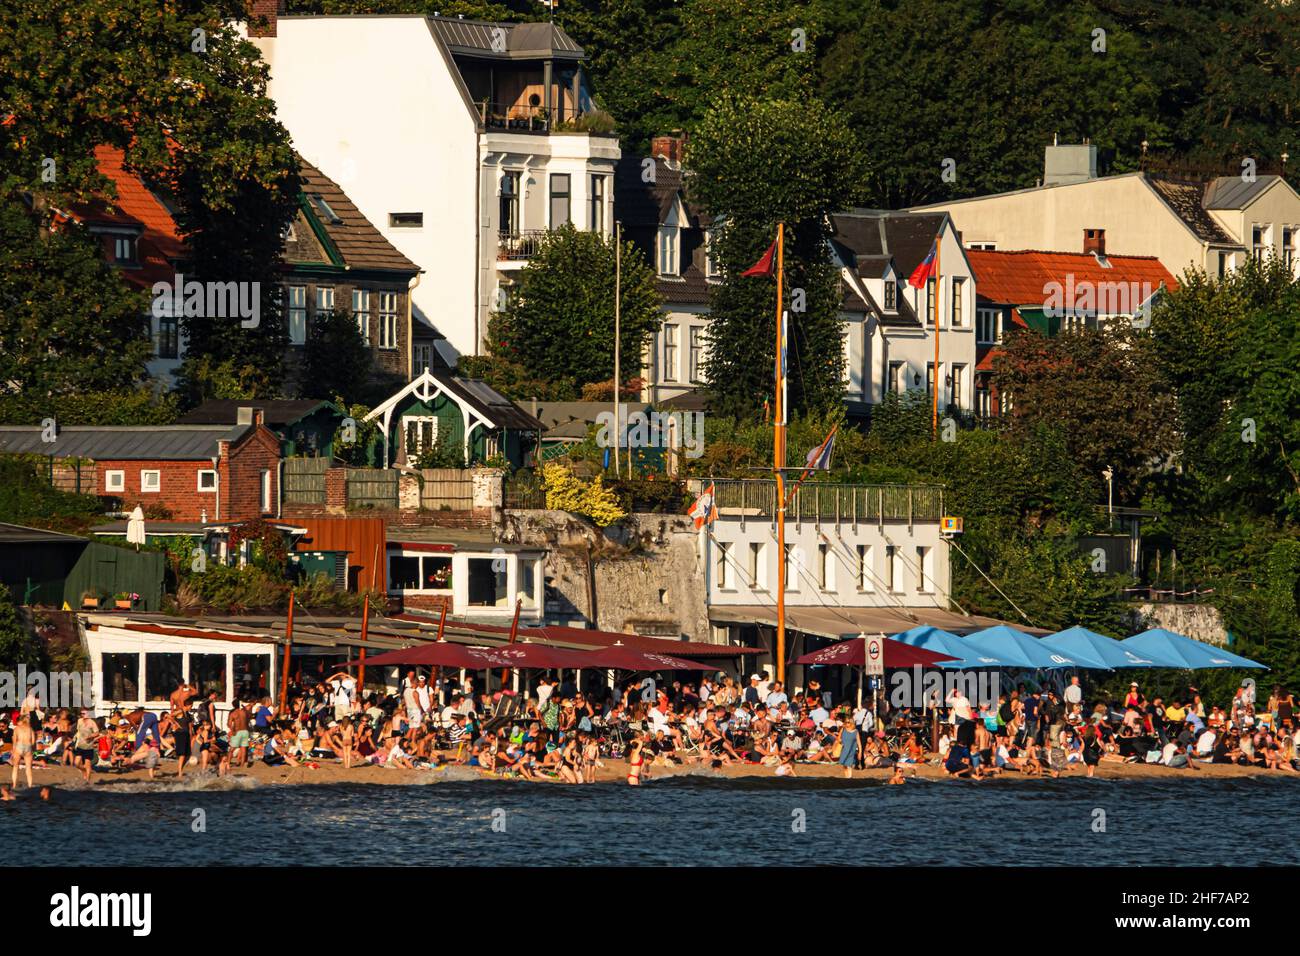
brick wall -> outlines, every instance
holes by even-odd
[[[280,442],[276,435],[260,424],[231,449],[223,442],[221,487],[222,495],[222,520],[248,520],[264,514],[277,515],[279,503],[279,484]],[[264,511],[262,507],[262,471],[270,472],[270,508]]]
[[[205,508],[208,520],[215,520],[217,497],[215,491],[198,491],[199,471],[211,471],[211,461],[117,460],[106,460],[97,461],[97,486],[98,494],[121,499],[125,511],[129,511],[138,505],[147,510],[151,507],[164,508],[171,512],[171,520],[195,522],[200,521]],[[156,492],[142,492],[142,472],[159,471],[160,490]],[[124,491],[109,490],[107,483],[111,472],[123,472]]]

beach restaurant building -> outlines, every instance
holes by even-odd
[[[775,676],[776,588],[784,587],[787,660],[858,634],[891,634],[926,625],[962,635],[1003,622],[953,609],[950,584],[953,531],[944,532],[944,492],[939,486],[838,484],[806,481],[792,493],[786,509],[784,582],[777,547],[775,482],[770,480],[714,480],[717,517],[700,536],[710,621],[719,642],[762,650],[753,662]],[[793,687],[804,685],[804,666],[789,665],[786,682]]]

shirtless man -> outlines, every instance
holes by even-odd
[[[227,721],[227,729],[229,741],[230,767],[243,766],[247,763],[248,749],[250,742],[249,726],[250,722],[248,711],[240,701],[235,700]]]
[[[169,698],[170,704],[170,709],[172,713],[186,709],[190,700],[194,697],[198,696],[198,690],[194,687],[182,679],[178,685],[176,690],[172,692]]]
[[[33,756],[36,737],[31,715],[33,711],[23,715],[13,726],[13,746],[11,755],[12,769],[11,787],[17,788],[20,768],[25,762],[27,787],[34,787],[32,775]]]

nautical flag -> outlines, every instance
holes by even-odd
[[[776,271],[776,258],[777,242],[773,243],[753,266],[743,272],[741,276],[750,277],[762,276],[767,277],[774,276]]]
[[[714,495],[714,486],[712,482],[691,506],[687,514],[694,519],[694,526],[697,530],[708,524],[712,523],[717,517]]]
[[[834,441],[838,424],[823,443],[809,452],[806,458],[806,470],[830,470],[831,459]]]
[[[913,288],[920,288],[926,285],[927,281],[934,275],[937,256],[937,239],[925,258],[912,273],[908,281]]]

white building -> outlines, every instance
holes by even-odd
[[[1280,175],[1254,174],[1194,180],[1142,172],[1097,176],[1097,147],[1084,144],[1047,146],[1043,184],[1036,187],[921,206],[912,211],[948,213],[968,248],[1092,253],[1100,249],[1111,255],[1154,256],[1177,278],[1189,268],[1201,269],[1214,278],[1241,265],[1246,256],[1278,256],[1296,271],[1296,250],[1300,227],[1300,196]]]
[[[521,623],[537,624],[543,621],[545,606],[544,550],[492,542],[489,536],[479,541],[459,532],[395,528],[387,544],[388,593],[401,601],[404,609],[440,610],[443,605],[456,620],[480,623],[510,624],[518,601]]]
[[[270,13],[268,27],[249,31],[270,67],[270,93],[297,149],[342,187],[386,239],[424,271],[412,294],[415,321],[446,336],[436,344],[445,361],[479,353],[489,316],[534,251],[539,234],[563,224],[609,233],[613,216],[613,172],[620,153],[616,136],[587,129],[604,127],[591,102],[580,47],[554,23],[494,23],[414,15],[278,16]],[[433,357],[419,351],[417,334],[416,368]]]

